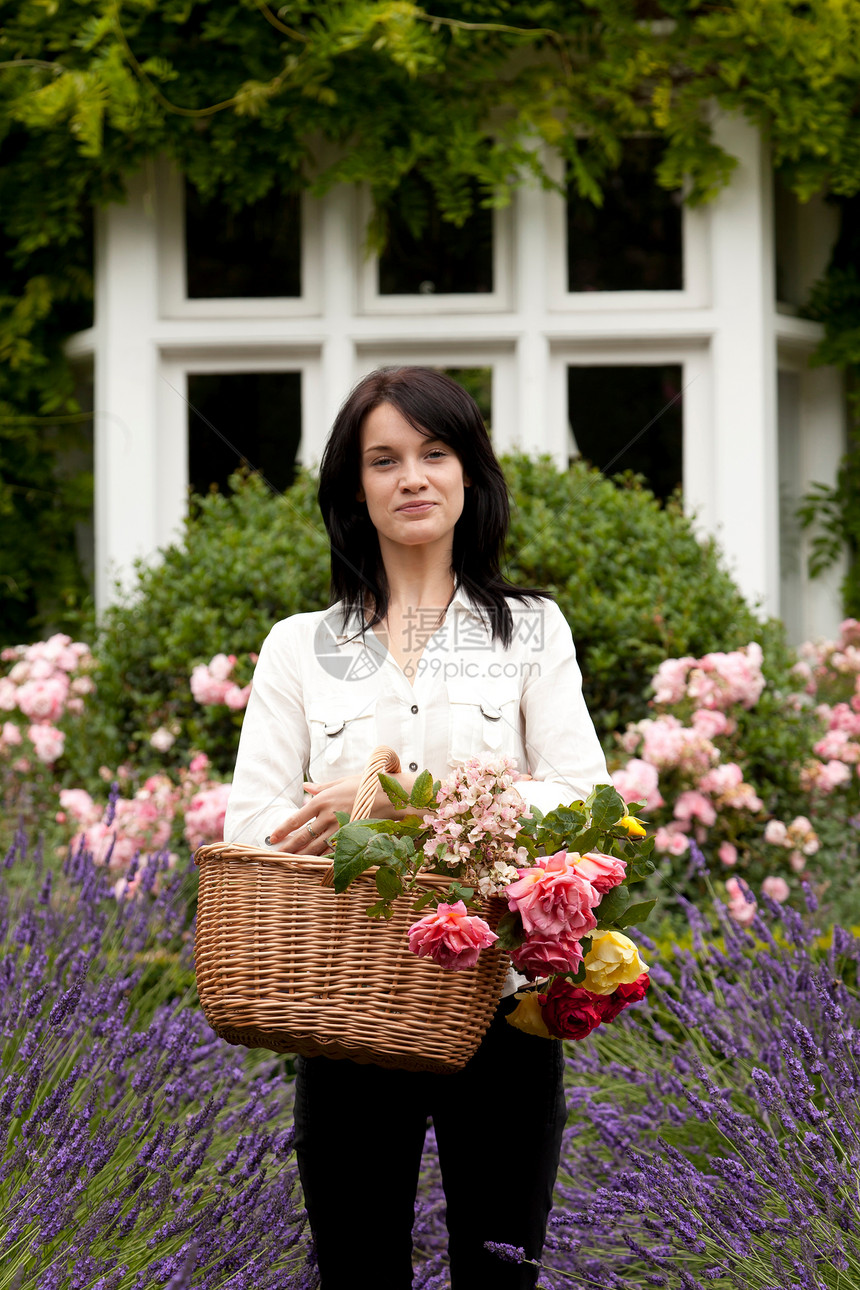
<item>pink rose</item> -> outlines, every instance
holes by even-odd
[[[429,957],[441,967],[459,970],[473,967],[477,961],[480,951],[499,939],[484,920],[477,916],[469,916],[463,900],[452,904],[440,903],[434,911],[416,922],[408,931],[409,949],[420,957]]]
[[[711,800],[701,792],[693,790],[688,790],[681,793],[675,803],[673,810],[674,817],[681,821],[690,821],[695,818],[699,820],[702,824],[709,827],[716,822],[716,811]]]
[[[202,705],[214,705],[223,703],[225,694],[231,688],[232,682],[219,679],[213,676],[205,665],[194,666],[190,679],[190,686],[194,699]]]
[[[575,972],[583,958],[580,940],[571,936],[564,936],[549,939],[536,935],[528,938],[523,945],[512,951],[510,956],[512,964],[517,971],[521,972],[532,980],[555,973]]]
[[[518,869],[519,880],[508,885],[504,892],[510,909],[520,914],[527,935],[538,933],[546,939],[556,938],[563,934],[582,936],[596,927],[596,920],[592,911],[600,902],[601,896],[592,883],[578,872],[576,864],[569,859],[566,851],[562,850],[555,855],[537,860],[532,868]]]
[[[102,815],[104,809],[95,803],[89,793],[82,789],[61,789],[59,796],[60,803],[64,810],[72,815],[76,821],[87,826],[98,822]]]
[[[184,834],[192,850],[207,843],[221,841],[223,837],[223,827],[231,784],[219,783],[196,794],[192,799],[185,813]]]
[[[224,695],[224,703],[232,710],[237,711],[242,710],[246,707],[251,690],[251,684],[241,687],[231,683]]]
[[[772,875],[765,878],[762,884],[762,891],[772,899],[779,903],[783,903],[788,899],[790,892],[789,886],[785,879],[780,876]]]
[[[625,802],[644,801],[646,811],[657,809],[665,803],[658,787],[659,773],[657,767],[644,760],[637,758],[631,758],[627,765],[615,772],[611,776],[614,787]]]
[[[0,746],[8,747],[20,745],[23,737],[18,726],[11,722],[5,722],[0,733]]]
[[[746,894],[750,890],[737,877],[730,877],[726,883],[726,889],[729,897],[728,910],[734,921],[741,925],[747,925],[751,923],[756,915],[757,902],[748,900]]]
[[[52,764],[62,755],[64,748],[65,735],[54,727],[46,724],[35,724],[30,726],[27,733],[34,746],[38,758],[47,764]]]
[[[28,681],[19,688],[17,697],[18,705],[22,713],[35,723],[42,722],[53,723],[60,717],[63,711],[68,693],[68,680],[63,675],[46,679]]]
[[[595,852],[590,852],[574,860],[577,872],[591,883],[597,892],[603,894],[620,884],[624,879],[626,872],[626,860]]]
[[[658,828],[655,835],[655,846],[658,851],[677,856],[684,854],[689,848],[689,837],[676,825],[669,826]]]
[[[217,681],[226,681],[229,677],[236,660],[236,656],[221,653],[215,655],[211,660],[208,666],[208,670],[212,678]]]
[[[736,846],[725,840],[720,846],[718,852],[719,858],[722,864],[728,867],[734,866],[737,862],[738,855]]]

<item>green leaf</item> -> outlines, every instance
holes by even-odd
[[[336,810],[335,815],[339,825],[341,828],[350,823],[350,813]]]
[[[611,828],[625,813],[625,803],[612,785],[599,785],[592,792],[586,802],[590,810],[593,825],[600,830]]]
[[[656,905],[656,898],[640,902],[629,905],[615,921],[618,927],[627,927],[644,922],[648,917]]]
[[[333,860],[335,872],[334,885],[335,892],[342,893],[347,889],[351,882],[377,861],[367,858],[368,846],[375,836],[371,830],[362,825],[352,824],[341,828],[337,835]]]
[[[389,800],[399,809],[405,807],[409,802],[409,795],[406,789],[398,781],[388,774],[383,773],[379,773],[379,780]]]
[[[373,919],[390,919],[393,915],[393,911],[388,900],[381,900],[367,907],[366,912],[368,916]]]
[[[500,920],[496,928],[500,948],[507,950],[518,948],[526,939],[521,917],[518,912],[508,911]]]
[[[429,770],[424,770],[419,774],[414,783],[408,800],[410,804],[420,809],[426,808],[433,799],[434,782]]]
[[[375,877],[376,886],[380,896],[385,900],[393,900],[401,894],[403,889],[401,878],[390,866],[384,865],[377,870]]]
[[[429,905],[434,904],[438,904],[438,893],[432,890],[428,890],[423,893],[415,902],[412,907],[414,912],[420,912]]]
[[[449,903],[455,903],[461,900],[468,906],[472,903],[475,892],[475,887],[465,886],[454,880],[450,885],[448,891]]]
[[[623,885],[619,885],[603,895],[599,905],[596,909],[596,916],[601,925],[615,923],[620,915],[627,909],[629,902],[628,893]]]

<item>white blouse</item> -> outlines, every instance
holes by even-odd
[[[524,799],[544,811],[586,796],[595,784],[609,781],[604,755],[583,699],[581,675],[569,626],[557,605],[549,600],[509,601],[514,623],[513,643],[506,649],[495,641],[476,604],[458,587],[438,629],[439,610],[416,612],[414,645],[425,642],[412,684],[372,629],[361,638],[357,616],[342,630],[339,604],[324,611],[298,614],[275,624],[262,647],[244,720],[224,828],[225,841],[261,846],[274,828],[303,804],[303,781],[321,783],[360,773],[371,750],[380,743],[398,752],[404,771],[429,770],[439,779],[470,756],[508,756],[534,779],[517,784]]]

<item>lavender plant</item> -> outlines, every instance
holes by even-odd
[[[860,1005],[857,992],[860,939],[837,927],[822,935],[811,909],[807,918],[764,898],[751,926],[742,928],[718,905],[722,931],[716,940],[701,913],[687,905],[694,947],[651,969],[655,987],[643,1007],[567,1049],[569,1123],[539,1285],[549,1290],[571,1287],[629,1290],[658,1286],[676,1290],[858,1290],[860,1279]],[[428,1290],[446,1284],[438,1235],[443,1231],[444,1204],[436,1161],[426,1153],[415,1237],[424,1259],[415,1284]],[[500,1245],[498,1257],[517,1260],[517,1251]]]
[[[142,861],[136,898],[118,902],[101,868],[81,849],[69,858],[57,890],[38,853],[19,832],[0,877],[0,1290],[136,1290],[143,1287],[258,1287],[310,1290],[318,1283],[305,1243],[305,1217],[296,1193],[296,1173],[291,1157],[289,1085],[277,1060],[262,1063],[215,1038],[198,1009],[186,1007],[191,963],[186,930],[187,893],[162,854]],[[14,865],[30,866],[42,879],[31,896],[2,880]]]
[[[813,921],[763,898],[767,913],[743,930],[721,910],[722,941],[709,940],[703,917],[689,905],[695,948],[679,955],[672,971],[657,967],[652,1006],[569,1053],[571,1123],[565,1147],[550,1259],[557,1271],[544,1273],[545,1285],[660,1286],[699,1290],[714,1286],[750,1290],[856,1290],[860,1285],[860,1003],[856,989],[860,940],[836,926],[822,951]]]

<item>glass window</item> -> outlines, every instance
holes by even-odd
[[[418,295],[465,293],[487,293],[493,291],[493,211],[476,207],[461,228],[443,220],[429,182],[414,174],[404,180],[387,213],[387,244],[379,259],[379,292],[383,295],[399,294]],[[478,197],[476,185],[472,196]]]
[[[569,366],[568,371],[568,405],[570,423],[578,454],[610,476],[629,470],[644,475],[649,488],[664,501],[683,482],[683,426],[681,390],[683,385],[681,365],[650,366]]]
[[[573,183],[568,185],[567,218],[568,291],[572,292],[666,290],[682,290],[683,286],[681,193],[659,188],[653,175],[663,147],[662,140],[642,137],[626,139],[621,167],[606,174],[603,183],[604,202],[600,208],[579,196]]]
[[[300,199],[297,194],[272,191],[260,200],[238,211],[232,211],[221,201],[211,200],[204,202],[193,185],[185,181],[185,232],[187,295],[189,299],[208,298],[297,297],[301,295],[301,228]]]
[[[279,373],[188,374],[188,448],[189,482],[194,492],[205,493],[213,486],[225,492],[229,475],[243,465],[260,472],[275,489],[283,492],[294,480],[301,433],[301,374],[292,372]]]

